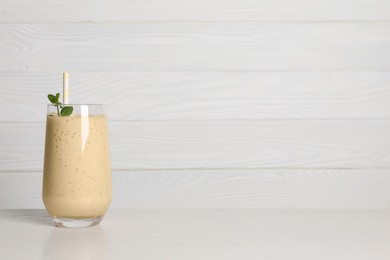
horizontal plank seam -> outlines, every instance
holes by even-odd
[[[345,170],[352,171],[360,171],[364,170],[367,171],[371,170],[378,171],[386,171],[390,170],[390,167],[382,168],[344,168],[340,167],[334,168],[286,168],[280,167],[272,168],[269,167],[265,168],[173,168],[151,169],[139,169],[125,168],[117,169],[113,168],[111,172],[116,173],[133,172],[131,173],[140,172],[163,172],[167,171],[174,172],[207,172],[211,171],[215,172],[238,171],[242,171],[242,173],[249,172],[277,171],[319,171],[341,171]],[[17,170],[13,169],[11,170],[0,170],[0,175],[11,174],[24,174],[22,173],[42,174],[42,170],[29,170],[23,169]]]
[[[165,23],[197,23],[208,24],[212,23],[214,24],[233,23],[237,24],[244,23],[270,24],[268,23],[282,24],[286,23],[291,24],[327,24],[332,23],[336,24],[339,23],[343,24],[360,23],[390,23],[390,19],[368,20],[361,19],[351,20],[347,19],[313,20],[262,20],[258,19],[240,20],[222,20],[214,19],[216,20],[201,19],[197,20],[173,19],[163,19],[149,19],[141,20],[137,19],[131,20],[119,20],[97,21],[80,20],[80,21],[65,20],[61,21],[41,21],[25,20],[8,22],[4,21],[0,22],[0,24],[16,24],[21,25],[26,24],[30,25],[43,24],[130,24]]]
[[[234,70],[228,69],[216,69],[194,70],[185,70],[187,69],[179,70],[152,70],[154,69],[148,70],[109,70],[71,70],[70,73],[105,73],[109,74],[118,73],[238,73],[236,74],[243,73],[241,74],[248,73],[297,73],[314,72],[318,73],[323,72],[323,73],[330,72],[336,73],[367,72],[390,72],[390,68],[388,69],[299,69],[295,70],[289,69],[285,69],[277,70],[279,69],[271,70],[261,69],[257,70],[243,69]],[[0,74],[27,74],[50,73],[58,73],[63,71],[61,70],[11,70],[0,70]]]
[[[277,121],[304,121],[302,122],[309,121],[390,121],[390,117],[386,117],[376,118],[371,118],[290,118],[260,119],[159,119],[137,120],[110,120],[109,123],[143,123],[160,122],[164,122],[168,123],[170,122],[174,123],[181,122],[202,122],[206,123],[213,122],[255,122],[272,121],[270,122]],[[0,121],[0,124],[6,125],[7,124],[44,124],[46,121]]]
[[[300,212],[298,213],[308,212],[312,213],[327,212],[349,213],[354,212],[367,213],[371,214],[377,212],[379,212],[386,215],[390,214],[390,209],[384,208],[327,208],[289,207],[277,208],[267,207],[255,208],[251,207],[245,208],[219,207],[213,208],[191,207],[164,207],[146,208],[138,207],[136,208],[133,207],[129,208],[109,208],[110,215],[118,213],[122,214],[124,212],[150,212],[159,213],[168,212],[227,212],[237,213],[240,212],[268,212],[266,213],[274,212],[286,212],[286,215],[292,212]],[[46,209],[42,208],[0,208],[0,215],[4,212],[16,212],[22,216],[25,214],[34,214],[38,212],[46,213]],[[352,218],[356,218],[356,215],[353,215]]]

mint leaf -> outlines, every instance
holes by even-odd
[[[62,108],[60,114],[62,116],[67,116],[71,115],[73,111],[73,107],[71,106],[66,106]]]
[[[55,105],[60,104],[62,103],[60,101],[59,103],[60,93],[57,93],[55,96],[51,94],[48,95],[48,98],[51,103]]]
[[[56,104],[56,103],[58,100],[59,99],[55,96],[51,94],[50,94],[47,96],[49,100],[52,104]]]

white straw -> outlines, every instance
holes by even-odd
[[[65,72],[63,74],[63,104],[69,104],[69,73]]]

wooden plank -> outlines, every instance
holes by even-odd
[[[156,1],[130,0],[102,0],[98,1],[80,0],[69,0],[65,2],[60,0],[45,1],[41,0],[31,1],[13,0],[15,1],[0,1],[0,8],[1,12],[0,22],[60,22],[69,21],[73,22],[110,21],[155,20],[186,20],[219,21],[233,20],[238,21],[282,21],[286,20],[303,21],[356,20],[365,20],[374,21],[390,19],[390,5],[388,1],[382,0],[330,0],[326,1],[298,0],[247,0],[241,1],[227,0],[188,1],[172,0]]]
[[[182,72],[149,72],[71,73],[71,103],[106,103],[107,113],[112,120],[187,120],[294,119],[363,118],[381,118],[390,117],[390,73],[381,71],[339,72],[310,71],[310,72]],[[61,90],[62,74],[48,71],[47,73],[0,73],[0,106],[3,111],[0,115],[0,121],[43,121],[46,112],[47,94]],[[17,96],[19,102],[14,102]]]
[[[390,177],[389,170],[311,170],[291,170],[270,169],[266,170],[202,170],[187,171],[183,170],[173,171],[135,171],[113,172],[113,197],[112,208],[259,208],[281,208],[336,209],[389,209],[390,189]],[[41,197],[42,173],[2,173],[0,177],[0,208],[43,208]]]
[[[174,121],[112,122],[110,126],[110,137],[112,156],[112,165],[114,169],[174,169],[261,168],[390,168],[390,120],[368,120],[276,120],[254,121]],[[0,154],[1,162],[0,171],[17,170],[41,170],[43,161],[44,131],[44,123],[2,123],[0,130]]]
[[[390,69],[390,22],[380,23],[265,23],[243,22],[204,23],[188,22],[175,23],[167,22],[134,22],[98,24],[91,23],[77,24],[0,24],[0,71],[126,71],[130,70],[143,71],[158,70],[162,71],[209,70],[230,70],[235,71],[258,70],[381,70]]]

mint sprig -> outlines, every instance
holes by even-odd
[[[71,115],[73,111],[73,107],[71,106],[63,106],[63,105],[59,100],[60,97],[60,93],[56,93],[56,95],[50,94],[47,96],[49,100],[52,104],[56,106],[57,110],[58,117],[59,116],[67,116]]]

